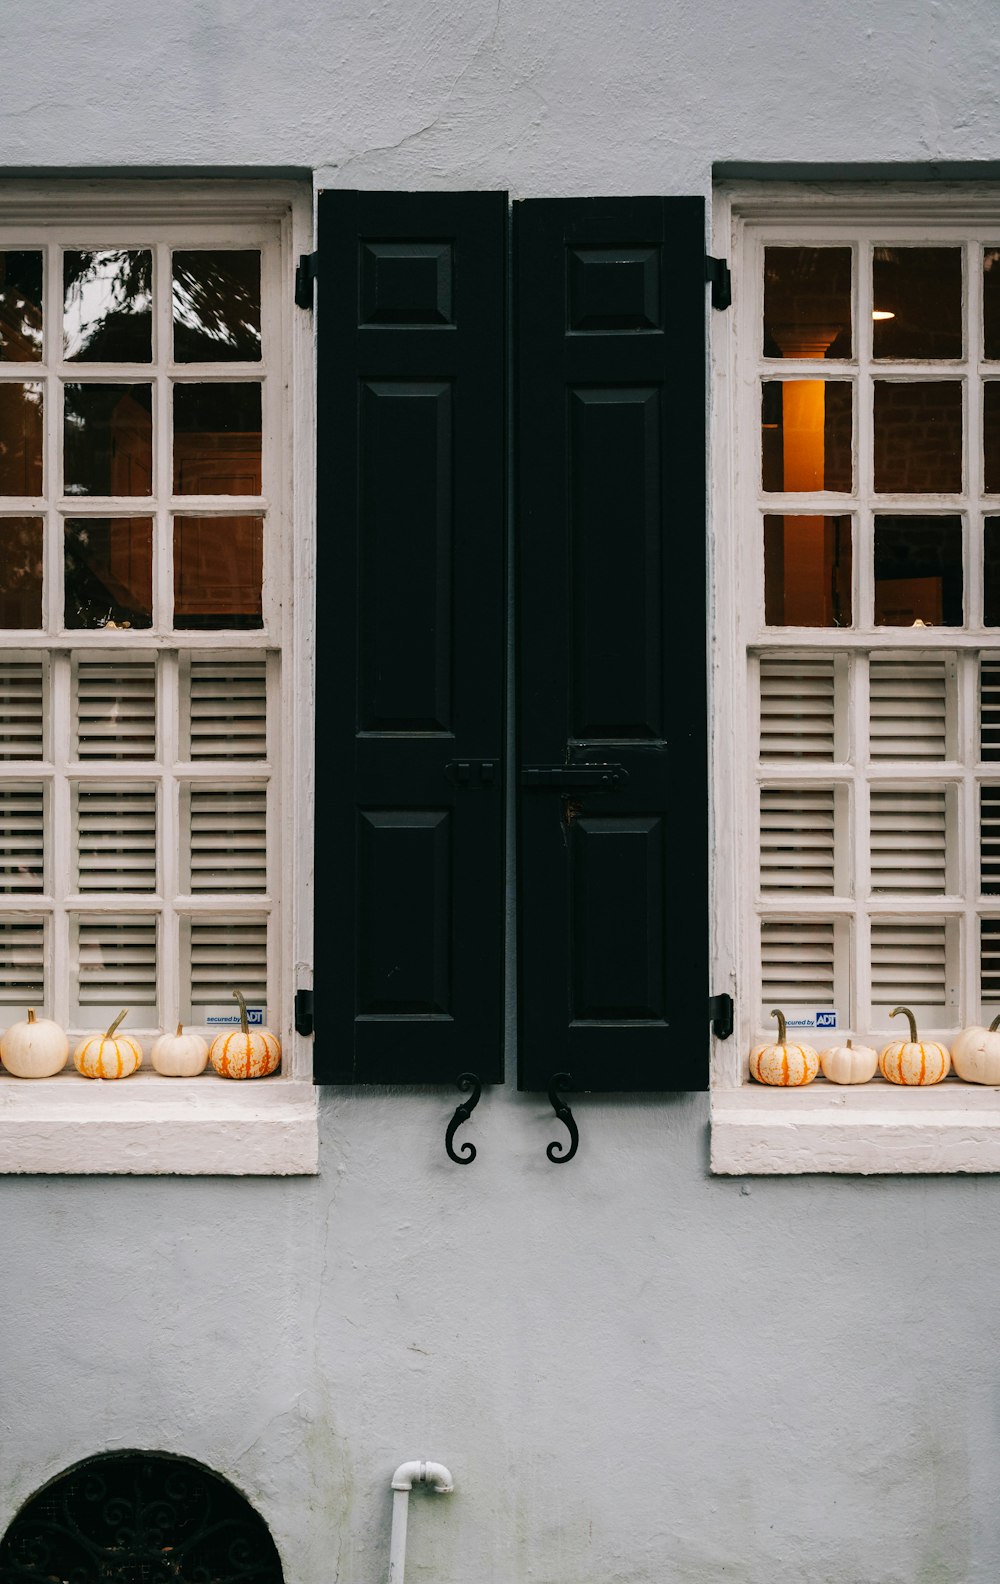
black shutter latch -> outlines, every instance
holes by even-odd
[[[300,989],[296,991],[294,1006],[294,1021],[296,1032],[304,1036],[312,1035],[314,1031],[314,993],[312,989]]]
[[[716,1038],[723,1040],[728,1039],[734,1032],[734,1005],[733,998],[727,992],[709,998],[709,1015],[712,1021],[712,1031]]]
[[[297,306],[307,310],[312,309],[314,300],[313,285],[317,277],[317,268],[318,254],[314,253],[301,255],[295,274],[295,290],[294,299]]]
[[[725,259],[706,256],[705,265],[705,278],[711,285],[711,299],[713,308],[723,310],[730,307],[732,300],[731,272],[728,263]]]

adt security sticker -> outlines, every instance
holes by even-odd
[[[786,1013],[786,1024],[789,1029],[818,1029],[835,1030],[838,1026],[838,1013],[834,1010],[798,1010],[798,1011]]]
[[[241,1026],[240,1013],[235,1005],[231,1008],[224,1006],[213,1006],[205,1008],[202,1020],[203,1026],[219,1028],[237,1028]],[[247,1005],[247,1022],[251,1028],[265,1026],[266,1008],[261,1006],[253,1006]]]

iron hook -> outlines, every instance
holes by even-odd
[[[472,1090],[470,1097],[458,1105],[447,1127],[445,1145],[448,1158],[458,1164],[469,1164],[476,1158],[477,1152],[475,1145],[467,1140],[463,1142],[460,1152],[456,1152],[452,1145],[457,1128],[467,1121],[481,1098],[482,1086],[478,1076],[472,1073],[462,1073],[457,1080],[457,1087],[463,1091]]]
[[[548,1089],[548,1097],[558,1119],[564,1123],[568,1130],[570,1137],[568,1147],[559,1141],[551,1141],[545,1150],[549,1161],[556,1164],[565,1164],[576,1154],[579,1142],[579,1130],[568,1103],[558,1095],[557,1090],[570,1085],[572,1076],[567,1073],[559,1073],[552,1076]]]

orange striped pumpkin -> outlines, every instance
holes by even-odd
[[[911,1010],[905,1007],[896,1007],[889,1016],[905,1015],[909,1023],[910,1040],[892,1042],[885,1046],[879,1056],[879,1069],[887,1080],[898,1085],[919,1086],[935,1084],[947,1076],[951,1066],[950,1052],[939,1043],[931,1041],[922,1042],[918,1040],[915,1018]]]
[[[236,1079],[255,1078],[269,1075],[278,1068],[281,1058],[281,1048],[279,1039],[267,1028],[249,1029],[245,999],[240,990],[233,990],[233,996],[239,1003],[241,1026],[239,1031],[217,1034],[209,1050],[209,1058],[214,1068],[221,1076]]]
[[[788,1044],[785,1017],[779,1009],[773,1009],[770,1015],[778,1020],[778,1043],[757,1045],[750,1053],[750,1074],[758,1082],[773,1086],[801,1086],[812,1082],[819,1070],[819,1054],[809,1045]]]
[[[96,1034],[86,1036],[75,1049],[73,1059],[77,1069],[85,1078],[102,1079],[117,1079],[129,1077],[140,1067],[143,1060],[141,1046],[131,1035],[115,1036],[119,1025],[127,1014],[127,1009],[123,1009],[104,1035]]]

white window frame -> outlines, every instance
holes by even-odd
[[[752,287],[749,253],[762,226],[780,241],[806,240],[809,224],[823,228],[823,240],[847,244],[859,224],[884,225],[914,243],[952,240],[957,229],[989,227],[989,240],[1000,239],[1000,186],[977,184],[937,185],[742,183],[717,187],[714,200],[712,252],[730,259],[733,273],[733,308],[711,316],[711,408],[710,697],[713,776],[712,863],[713,991],[730,990],[736,1002],[735,1033],[727,1042],[713,1040],[711,1071],[711,1167],[723,1174],[1000,1172],[1000,1089],[955,1082],[924,1088],[900,1088],[880,1081],[852,1088],[817,1082],[800,1089],[772,1089],[748,1081],[748,1050],[761,1033],[758,990],[759,923],[755,906],[758,866],[757,710],[749,683],[743,601],[764,598],[752,585],[743,556],[747,499],[759,497],[758,437],[760,304]],[[961,629],[943,629],[927,647],[946,653],[982,647],[982,638]],[[857,644],[857,635],[817,628],[814,642],[828,651]],[[979,596],[977,558],[967,556],[966,612]],[[959,699],[959,732],[975,729],[971,698]],[[893,628],[889,648],[916,650],[911,633]],[[966,416],[966,491],[975,498],[977,481],[969,476],[970,418]],[[964,820],[965,867],[972,861],[975,825]],[[939,916],[962,908],[927,898],[926,913]],[[974,969],[967,960],[961,965],[966,1013]],[[858,547],[855,542],[856,588],[870,589],[870,569],[857,567]],[[854,353],[862,314],[870,311],[862,281]],[[813,1044],[839,1043],[845,1035],[825,1038],[803,1034]],[[940,766],[934,772],[947,780],[956,767]],[[828,496],[830,512],[849,510]],[[918,511],[920,497],[910,497],[908,510]],[[959,377],[946,363],[940,377]],[[835,365],[823,364],[823,373],[835,378]]]
[[[311,1078],[311,1041],[294,1032],[294,991],[311,986],[315,480],[314,317],[294,307],[294,262],[313,245],[313,194],[307,186],[280,182],[30,182],[0,183],[0,247],[62,240],[68,227],[77,246],[84,225],[93,246],[141,245],[148,236],[177,247],[187,242],[236,246],[266,235],[274,240],[274,269],[261,282],[280,352],[264,407],[264,464],[268,530],[285,597],[265,588],[265,623],[279,621],[283,655],[279,694],[268,684],[270,773],[283,772],[279,820],[268,815],[269,860],[282,883],[269,944],[269,1020],[283,1041],[281,1074],[263,1081],[235,1082],[208,1072],[195,1079],[164,1079],[145,1068],[126,1082],[87,1081],[71,1070],[50,1080],[0,1080],[0,1172],[268,1175],[311,1174],[318,1170],[317,1096]],[[183,646],[199,651],[241,649],[240,633],[195,631]],[[3,649],[42,652],[54,646],[44,633],[7,634]],[[76,651],[107,647],[100,631],[81,631],[55,644]],[[129,652],[176,649],[176,639],[154,636],[136,633]],[[50,556],[45,568],[47,610],[54,611],[56,588]],[[52,327],[58,283],[48,282],[46,311]],[[260,633],[246,637],[251,652],[262,652]],[[139,760],[128,766],[129,778],[143,780]],[[166,413],[159,412],[161,469]],[[176,685],[176,667],[169,666],[166,683]],[[65,972],[67,965],[49,962],[49,972]],[[160,845],[178,834],[163,828]],[[49,480],[55,458],[46,457]]]

